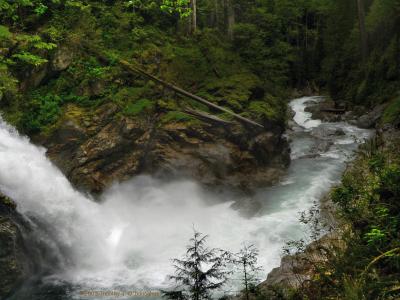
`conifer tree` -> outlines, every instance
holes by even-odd
[[[173,259],[175,274],[168,277],[177,283],[177,287],[172,291],[163,291],[163,297],[170,299],[185,299],[198,300],[211,298],[211,292],[222,287],[225,283],[230,272],[225,270],[228,253],[219,249],[209,249],[206,245],[207,235],[203,235],[195,230],[193,236],[190,240],[185,256],[181,259]]]
[[[249,300],[250,288],[254,286],[258,283],[258,274],[262,269],[258,264],[258,256],[259,252],[257,248],[252,244],[248,245],[244,244],[242,248],[238,253],[234,254],[231,259],[233,263],[239,267],[242,273],[242,277],[241,279],[245,289],[245,296],[246,300]]]

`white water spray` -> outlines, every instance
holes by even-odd
[[[253,200],[259,202],[262,208],[255,217],[245,218],[236,210],[232,208],[233,201],[246,201],[242,199],[226,199],[226,195],[210,194],[195,183],[188,181],[166,182],[141,176],[120,184],[116,183],[102,195],[102,204],[95,203],[88,197],[76,191],[60,171],[46,158],[45,149],[32,144],[4,122],[0,120],[0,190],[16,201],[18,211],[28,217],[43,221],[50,226],[49,235],[67,254],[62,270],[52,277],[83,287],[104,288],[119,286],[132,286],[136,288],[157,288],[167,286],[166,276],[172,272],[170,259],[181,256],[192,233],[192,224],[200,231],[210,236],[210,246],[222,248],[236,252],[244,241],[254,243],[260,251],[260,261],[266,273],[279,264],[282,247],[287,240],[302,237],[304,231],[298,220],[300,212],[306,210],[337,182],[344,167],[344,163],[357,144],[352,135],[368,137],[369,132],[344,124],[330,126],[341,126],[346,133],[343,137],[335,138],[333,146],[323,155],[316,158],[294,160],[284,181],[277,186],[260,190]],[[318,101],[318,98],[304,98],[291,101],[291,107],[296,113],[294,120],[301,126],[309,130],[320,125],[321,121],[310,120],[311,116],[304,111],[306,101]],[[309,151],[315,138],[303,131],[301,136],[293,136],[292,150],[299,153]]]

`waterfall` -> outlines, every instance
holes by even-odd
[[[63,173],[46,158],[46,149],[32,144],[28,138],[21,135],[12,127],[0,119],[0,191],[16,201],[18,212],[35,224],[45,225],[47,230],[34,230],[35,234],[45,235],[44,239],[53,241],[57,246],[62,262],[49,278],[53,280],[68,282],[73,286],[97,288],[106,288],[120,286],[130,286],[140,288],[158,288],[168,286],[167,275],[172,273],[171,259],[182,255],[194,225],[198,231],[208,234],[210,246],[223,248],[232,251],[237,251],[243,242],[252,242],[260,251],[260,262],[266,273],[279,264],[282,248],[287,240],[303,237],[305,233],[299,221],[299,213],[309,208],[338,181],[349,157],[363,138],[368,138],[371,133],[345,123],[327,123],[311,119],[311,115],[303,110],[311,102],[317,102],[319,98],[308,97],[291,101],[291,107],[296,113],[294,120],[297,124],[291,133],[292,163],[285,178],[275,186],[261,189],[250,199],[225,193],[211,193],[192,181],[164,181],[147,176],[139,176],[123,183],[116,183],[102,194],[100,202],[96,202],[89,196],[75,190]],[[231,204],[241,202],[254,201],[260,204],[260,209],[256,215],[248,218]],[[325,127],[332,129],[340,128],[345,134],[341,136],[315,136],[313,129]],[[312,157],[306,157],[321,139],[328,139],[333,143],[328,149]]]

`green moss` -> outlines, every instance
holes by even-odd
[[[0,193],[0,203],[3,204],[8,207],[12,209],[15,209],[16,208],[16,204],[8,197],[3,195],[3,194]]]
[[[248,114],[254,118],[262,120],[284,121],[286,116],[285,117],[286,108],[284,104],[280,100],[280,99],[269,95],[265,97],[262,101],[252,101],[249,105],[248,110]]]
[[[171,111],[167,113],[161,118],[161,122],[165,124],[166,123],[175,122],[184,122],[196,120],[194,118],[180,111]]]
[[[395,122],[393,121],[399,120],[400,116],[400,97],[398,97],[392,101],[385,110],[382,118],[382,122],[385,124],[389,124]]]
[[[133,103],[128,103],[123,110],[123,114],[130,116],[137,116],[142,113],[145,112],[149,113],[148,112],[154,109],[154,102],[148,99],[140,99]]]

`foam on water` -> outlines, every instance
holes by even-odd
[[[306,105],[307,107],[306,102],[311,103],[316,103],[323,98],[319,97],[303,97],[291,101],[290,106],[295,113],[294,120],[298,125],[306,129],[310,129],[318,126],[321,124],[321,120],[312,119],[311,117],[311,113],[305,111]]]

